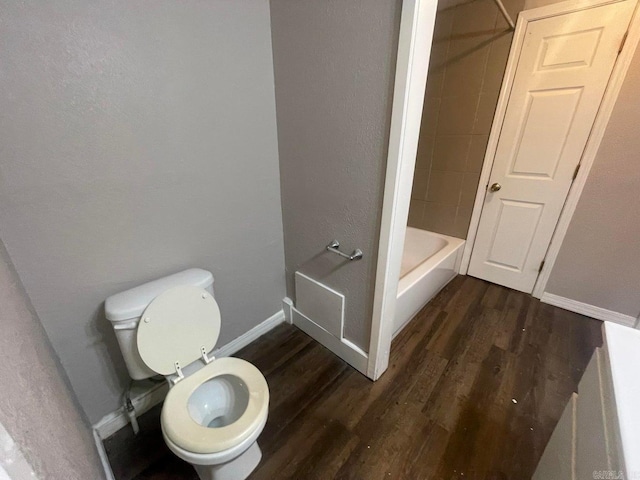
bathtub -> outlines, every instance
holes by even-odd
[[[398,334],[402,329],[415,315],[425,305],[448,283],[458,274],[464,244],[464,240],[411,227],[407,227],[398,289],[394,322],[394,336]]]

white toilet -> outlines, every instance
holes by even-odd
[[[244,480],[260,462],[261,453],[257,440],[267,420],[269,392],[265,378],[255,366],[243,360],[230,357],[215,359],[209,356],[218,339],[221,321],[219,308],[213,296],[213,278],[211,273],[200,269],[190,269],[109,297],[105,303],[106,316],[112,323],[131,378],[138,380],[161,374],[167,378],[171,387],[164,402],[161,417],[162,432],[167,446],[179,457],[193,465],[201,480]]]

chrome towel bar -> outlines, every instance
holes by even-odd
[[[340,256],[346,258],[351,261],[363,259],[363,252],[359,249],[355,249],[350,255],[340,251],[339,248],[340,244],[338,240],[333,240],[326,246],[326,250],[339,255]]]

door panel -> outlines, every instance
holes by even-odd
[[[573,88],[530,92],[527,102],[525,118],[522,124],[519,142],[515,144],[516,148],[513,157],[512,165],[506,175],[511,176],[517,176],[542,177],[542,179],[553,179],[560,161],[566,138],[571,126],[581,94],[582,90]],[[554,122],[544,121],[549,118],[554,118]]]
[[[496,150],[489,185],[496,183],[502,185],[498,191],[487,191],[468,272],[472,275],[525,292],[531,292],[570,187],[575,169],[579,163],[617,56],[619,47],[637,1],[627,0],[620,2],[532,21],[527,26]]]
[[[487,263],[518,272],[523,270],[531,244],[531,239],[537,228],[544,205],[538,204],[507,200],[502,200],[495,229],[488,256]]]
[[[562,69],[591,66],[601,40],[603,28],[599,27],[593,29],[552,36],[547,37],[543,39],[538,70],[551,69]]]

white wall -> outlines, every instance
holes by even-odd
[[[128,378],[112,331],[102,312],[105,297],[132,286],[191,266],[212,270],[223,318],[221,346],[279,310],[285,293],[283,247],[269,6],[267,0],[224,1],[118,0],[103,2],[81,0],[27,1],[0,0],[0,235],[90,422],[117,408]]]

